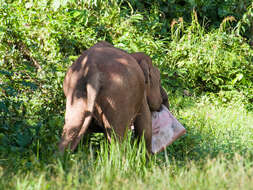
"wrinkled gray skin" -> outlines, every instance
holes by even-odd
[[[66,147],[70,145],[71,150],[75,150],[81,138],[88,128],[93,128],[90,125],[92,118],[95,120],[95,126],[102,127],[109,141],[113,129],[118,139],[122,139],[128,127],[133,123],[136,131],[139,136],[144,134],[147,150],[151,153],[152,130],[151,111],[156,111],[160,109],[162,103],[169,105],[167,95],[160,85],[160,75],[159,70],[152,65],[151,60],[148,56],[142,53],[129,54],[122,50],[114,47],[110,44],[106,42],[100,42],[84,52],[68,70],[64,80],[63,87],[66,98],[66,106],[65,123],[59,147],[60,152],[63,152]]]

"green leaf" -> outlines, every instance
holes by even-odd
[[[130,17],[130,21],[133,22],[137,22],[143,20],[143,16],[140,14],[134,14],[136,15],[131,15]]]
[[[56,11],[60,8],[61,4],[61,0],[53,0],[52,3],[52,7],[54,11]]]
[[[232,85],[235,85],[237,81],[243,80],[242,79],[244,75],[241,73],[240,73],[236,75],[235,79],[232,80]]]
[[[5,103],[6,102],[0,101],[0,112],[7,112],[5,113],[9,112],[9,111]]]
[[[74,19],[75,18],[81,15],[81,13],[82,12],[75,10],[73,14]]]
[[[0,70],[0,74],[5,75],[9,77],[13,75],[14,74],[10,72],[5,70]]]
[[[243,77],[244,75],[240,73],[241,74],[237,74],[236,78],[240,81]]]
[[[33,6],[33,2],[28,2],[25,4],[25,8],[28,9],[32,7]]]
[[[26,81],[22,81],[21,84],[27,87],[30,87],[30,89],[35,90],[38,88],[36,84],[32,82]]]
[[[28,134],[23,134],[22,136],[20,133],[17,137],[17,141],[16,141],[19,146],[24,147],[28,145],[31,141],[32,140],[32,136]]]

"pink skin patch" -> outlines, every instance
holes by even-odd
[[[152,153],[157,153],[163,150],[181,136],[186,133],[186,131],[182,124],[178,122],[178,121],[170,112],[163,104],[160,112],[152,112]]]

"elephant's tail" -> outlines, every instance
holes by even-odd
[[[72,150],[74,150],[80,141],[80,140],[84,134],[88,127],[91,121],[94,109],[96,99],[100,89],[101,84],[100,83],[100,77],[99,73],[94,73],[89,79],[86,86],[87,94],[87,110],[85,110],[85,114],[83,123],[81,128],[71,147]]]

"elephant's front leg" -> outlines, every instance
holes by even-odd
[[[83,124],[83,122],[85,118],[85,103],[83,99],[74,100],[74,101],[70,98],[68,99],[67,100],[66,107],[65,120],[65,124],[63,128],[63,131],[60,143],[59,144],[59,151],[62,152],[63,152],[66,147],[70,144],[71,146],[72,151],[73,149],[73,144]]]
[[[151,113],[148,106],[146,98],[143,101],[143,103],[139,113],[136,118],[134,122],[134,127],[136,131],[138,136],[140,137],[143,135],[144,135],[146,146],[149,153],[151,153],[152,147],[152,122]]]

